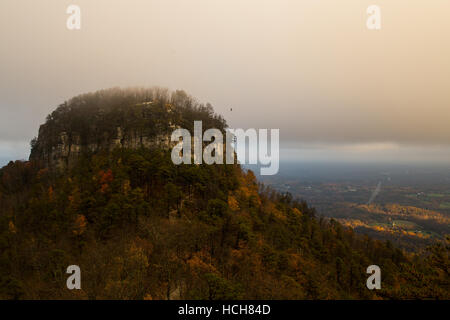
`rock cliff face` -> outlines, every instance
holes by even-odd
[[[87,143],[83,143],[80,132],[69,132],[63,131],[59,133],[57,138],[54,143],[50,145],[43,142],[45,135],[39,134],[37,141],[37,146],[33,148],[30,156],[30,160],[35,160],[40,161],[46,166],[62,169],[71,165],[85,152],[95,153],[102,150],[111,151],[120,147],[133,149],[144,148],[156,148],[169,149],[173,144],[170,140],[170,133],[164,134],[159,134],[152,136],[146,136],[136,130],[127,130],[119,126],[115,137],[111,137],[105,132],[100,136],[105,137],[100,140],[97,138]]]
[[[171,133],[177,128],[182,127],[190,130],[194,120],[210,119],[206,126],[224,129],[225,123],[221,117],[212,115],[212,110],[210,106],[204,106],[197,103],[183,92],[178,91],[171,94],[165,91],[161,93],[161,89],[145,89],[135,90],[111,89],[90,94],[81,95],[61,105],[51,114],[47,118],[46,122],[40,127],[38,137],[31,142],[32,149],[29,160],[39,161],[45,166],[59,169],[69,167],[84,153],[95,153],[101,151],[110,151],[116,148],[158,148],[169,149],[175,144],[170,141]]]

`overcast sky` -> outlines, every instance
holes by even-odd
[[[231,127],[279,128],[285,157],[292,159],[387,160],[450,161],[450,0],[341,0],[16,0],[0,0],[0,164],[12,159],[28,157],[29,143],[46,117],[58,104],[77,94],[115,86],[161,86],[173,89],[183,89],[203,102],[211,102],[217,111],[225,116]],[[81,7],[81,30],[68,31],[66,9],[71,3]],[[381,30],[367,30],[367,6],[377,4],[381,9]]]

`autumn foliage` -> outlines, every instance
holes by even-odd
[[[413,255],[402,252],[388,242],[381,242],[355,234],[335,221],[317,217],[315,210],[285,194],[280,194],[260,185],[251,171],[245,172],[238,165],[208,166],[176,166],[171,163],[169,153],[161,150],[133,150],[119,149],[109,153],[100,153],[80,159],[79,165],[64,173],[44,171],[33,163],[13,162],[0,171],[1,214],[0,219],[0,267],[0,298],[46,299],[50,298],[85,299],[294,299],[449,298],[449,244],[438,244],[421,254]],[[74,292],[65,288],[65,268],[71,264],[79,264],[83,273],[82,290]],[[378,264],[383,272],[383,290],[371,291],[366,288],[366,267],[372,264]]]
[[[290,195],[276,192],[259,183],[252,171],[243,170],[239,165],[173,165],[169,151],[162,148],[127,147],[119,142],[112,148],[109,138],[117,138],[118,126],[130,141],[139,141],[145,135],[150,137],[169,132],[175,125],[190,129],[194,120],[203,120],[204,128],[215,127],[224,130],[226,124],[222,117],[215,115],[210,105],[201,105],[181,91],[177,91],[169,98],[163,89],[126,91],[120,90],[102,91],[77,97],[57,108],[41,128],[39,136],[32,144],[31,161],[11,162],[0,170],[0,299],[450,299],[449,242],[436,243],[425,251],[414,254],[406,253],[391,244],[357,234],[337,221],[317,216],[315,209]],[[382,290],[371,291],[366,288],[367,267],[373,264],[380,266],[382,273]],[[68,290],[66,286],[66,267],[76,264],[82,269],[81,290]],[[61,147],[61,132],[68,144],[79,143],[79,153],[59,160],[54,150],[66,150]],[[419,214],[413,209],[391,208],[406,214]]]

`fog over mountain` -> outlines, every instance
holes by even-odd
[[[158,86],[186,90],[203,102],[211,102],[217,112],[223,115],[231,127],[280,128],[282,160],[310,160],[363,161],[378,159],[384,161],[447,162],[450,158],[450,96],[447,91],[450,86],[450,21],[448,17],[450,2],[443,0],[428,2],[416,0],[376,1],[381,8],[382,28],[376,32],[366,29],[366,9],[373,1],[347,0],[345,4],[334,1],[239,0],[172,0],[62,1],[2,0],[0,4],[0,38],[3,44],[0,53],[0,163],[19,158],[28,158],[29,143],[48,113],[65,100],[77,94],[115,86]],[[72,3],[81,7],[81,30],[71,31],[66,28],[66,9]]]

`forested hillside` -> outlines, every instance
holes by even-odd
[[[0,298],[5,299],[388,299],[420,298],[450,299],[449,242],[437,244],[420,254],[413,255],[405,253],[391,244],[355,234],[335,221],[321,218],[305,202],[292,199],[291,195],[277,193],[259,184],[251,170],[246,172],[238,165],[173,165],[169,150],[157,143],[126,144],[137,136],[150,137],[168,133],[171,125],[192,129],[193,120],[203,120],[207,127],[226,128],[225,120],[213,113],[211,106],[200,105],[183,92],[167,93],[155,90],[122,90],[116,89],[78,97],[59,107],[41,128],[39,136],[32,144],[32,156],[29,161],[11,162],[0,170]],[[380,266],[382,273],[382,290],[368,290],[366,286],[366,268],[373,264]],[[66,267],[73,264],[81,267],[81,290],[68,290],[66,286]],[[65,151],[77,149],[76,157],[68,157]],[[61,155],[67,165],[55,167]],[[123,142],[113,143],[119,133]],[[78,147],[67,149],[67,141]],[[61,138],[62,131],[70,139]]]

